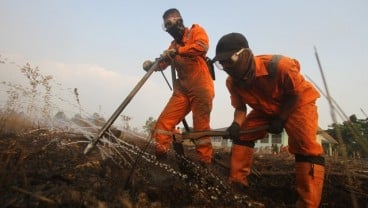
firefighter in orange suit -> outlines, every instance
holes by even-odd
[[[323,188],[324,176],[324,164],[323,149],[316,139],[318,120],[316,101],[320,96],[318,92],[310,82],[306,81],[300,72],[300,66],[297,60],[282,55],[264,55],[254,56],[245,37],[239,33],[229,33],[220,39],[216,47],[216,55],[214,59],[216,66],[222,69],[229,75],[226,81],[226,85],[230,93],[231,103],[235,109],[233,122],[227,130],[233,142],[231,160],[231,167],[229,179],[233,187],[248,187],[247,177],[250,173],[254,145],[255,140],[264,138],[267,132],[278,134],[285,130],[288,135],[289,151],[295,155],[296,189],[298,196],[297,207],[319,207]],[[238,135],[241,129],[255,128],[269,125],[268,129],[243,135]],[[253,109],[247,115],[247,105]]]
[[[178,78],[174,81],[173,94],[158,118],[155,128],[153,132],[153,137],[156,141],[156,155],[158,159],[166,158],[168,150],[171,148],[172,136],[176,125],[184,119],[186,115],[192,112],[194,131],[206,131],[210,130],[210,114],[212,110],[212,104],[214,96],[214,86],[212,77],[206,62],[206,56],[209,46],[209,39],[207,34],[203,28],[198,24],[194,24],[189,28],[184,26],[182,17],[178,10],[174,8],[168,10],[163,14],[164,30],[170,34],[174,39],[171,43],[168,49],[163,52],[161,56],[162,60],[159,64],[158,70],[162,70],[171,65],[175,70]],[[200,162],[206,164],[211,164],[213,151],[210,137],[204,137],[194,141]]]

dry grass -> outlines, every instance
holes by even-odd
[[[0,133],[4,135],[10,135],[8,134],[14,135],[18,133],[33,129],[37,126],[32,122],[32,121],[28,119],[23,115],[13,111],[7,112],[0,111]]]

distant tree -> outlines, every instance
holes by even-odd
[[[97,113],[94,113],[89,119],[91,122],[97,126],[103,126],[106,121],[105,118],[104,118]]]
[[[340,131],[341,133],[341,138],[343,142],[346,147],[347,156],[351,157],[355,155],[359,152],[362,157],[368,157],[368,119],[358,119],[355,114],[354,114],[349,117],[349,120],[345,121],[341,124],[332,124],[327,131],[329,134],[335,138],[337,138],[337,132]],[[338,144],[341,145],[343,144]]]
[[[132,118],[132,117],[124,115],[120,115],[121,118],[123,123],[123,129],[126,130],[131,130],[129,123]]]
[[[131,130],[134,132],[139,133],[140,129],[137,127],[135,127]]]
[[[359,124],[360,123],[362,130],[362,134],[364,137],[368,139],[368,118],[366,118],[364,119],[358,120]]]
[[[356,123],[357,123],[357,118],[355,114],[354,114],[350,116],[349,119],[351,122]]]
[[[82,118],[81,114],[75,114],[72,118],[72,120],[78,120],[82,119]]]
[[[68,119],[66,115],[63,111],[58,111],[54,116],[52,121],[54,126],[56,127],[63,128],[68,128]]]
[[[84,127],[89,127],[90,125],[85,119],[84,120],[80,114],[76,114],[72,117],[71,121],[79,126]]]
[[[144,126],[142,127],[144,131],[145,134],[149,135],[151,132],[151,131],[156,123],[156,120],[153,119],[153,117],[149,117],[146,121]]]
[[[54,116],[54,120],[59,120],[66,121],[67,119],[67,117],[63,111],[58,111]]]

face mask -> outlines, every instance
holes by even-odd
[[[183,36],[185,31],[185,26],[183,25],[183,21],[180,19],[173,24],[170,27],[166,27],[166,31],[174,38],[177,43],[181,43],[182,41]]]
[[[230,75],[237,84],[243,88],[249,88],[251,85],[254,78],[254,62],[253,57],[254,57],[250,50],[245,50],[245,52],[244,53],[240,55],[239,60],[235,63],[233,67],[232,67],[225,71]]]

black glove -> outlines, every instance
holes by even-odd
[[[271,119],[269,123],[269,127],[268,129],[269,133],[275,134],[279,134],[282,133],[284,126],[285,122],[286,121],[278,117],[275,117]]]
[[[229,137],[231,140],[235,140],[239,139],[240,133],[240,125],[238,123],[234,122],[229,126],[231,127],[228,127],[226,131],[229,133]]]

